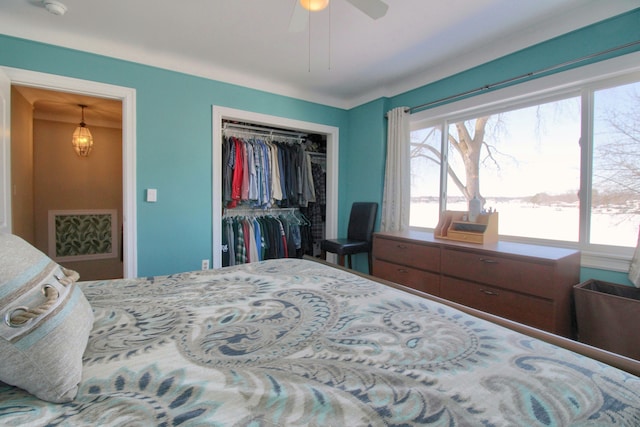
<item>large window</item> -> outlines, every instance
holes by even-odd
[[[640,222],[640,81],[629,84],[594,91],[593,126],[593,164],[590,212],[590,243],[595,244],[627,246],[635,246]]]
[[[412,124],[411,141],[411,197],[410,226],[420,228],[435,228],[441,210],[467,210],[468,201],[475,196],[482,201],[484,209],[499,211],[499,234],[508,239],[571,246],[594,252],[605,252],[618,248],[632,248],[636,246],[640,221],[640,75],[630,73],[625,76],[591,81],[560,90],[535,91],[528,96],[521,95],[483,105],[457,110],[453,107],[431,119],[427,110]]]

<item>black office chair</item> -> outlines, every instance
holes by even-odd
[[[322,257],[326,259],[326,252],[335,253],[339,256],[339,264],[344,267],[344,257],[347,256],[348,260],[348,268],[352,269],[351,254],[368,253],[369,273],[371,275],[372,267],[372,238],[378,207],[378,203],[372,202],[355,202],[352,206],[350,214],[347,236],[347,238],[330,239],[321,241],[320,247],[322,252]]]

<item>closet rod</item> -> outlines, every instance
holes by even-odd
[[[491,89],[541,74],[579,63],[620,50],[628,48],[640,44],[640,39],[632,42],[619,46],[588,55],[572,60],[545,68],[493,83],[453,95],[445,97],[409,108],[405,112],[413,113],[418,112],[438,104],[459,99],[467,96],[473,94]]]
[[[222,130],[248,130],[265,133],[269,135],[286,136],[301,138],[307,136],[307,134],[298,132],[272,129],[258,126],[250,125],[235,124],[225,123]]]
[[[223,217],[241,216],[243,215],[256,216],[267,215],[273,213],[295,212],[299,210],[299,208],[268,208],[264,209],[260,208],[248,208],[235,208],[225,209],[224,212]]]
[[[229,133],[225,132],[224,131],[225,135],[232,134],[230,135],[239,134],[248,135],[256,137],[271,138],[279,139],[280,140],[285,139],[293,140],[298,142],[302,142],[305,138],[297,136],[281,135],[277,134],[265,133],[266,132],[261,133],[257,131],[245,130],[237,129],[239,130],[229,130]]]

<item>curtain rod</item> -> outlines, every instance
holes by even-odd
[[[431,106],[464,97],[479,92],[485,91],[493,88],[511,83],[541,74],[545,73],[592,59],[604,55],[640,44],[640,39],[623,45],[608,49],[559,64],[538,70],[486,85],[450,96],[445,97],[426,103],[416,106],[408,108],[405,112],[412,114],[416,112],[421,111]]]

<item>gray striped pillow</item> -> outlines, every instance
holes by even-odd
[[[59,403],[74,400],[82,375],[82,358],[93,323],[93,314],[90,305],[76,283],[78,273],[63,268],[21,238],[4,232],[0,236],[0,369],[0,381],[21,388],[43,400]]]

